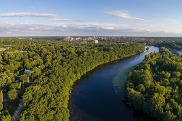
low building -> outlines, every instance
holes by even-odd
[[[34,71],[26,69],[25,68],[24,74],[33,73]]]
[[[79,43],[83,44],[87,44],[87,41],[84,40]]]
[[[98,40],[94,40],[93,43],[97,44],[98,42]]]
[[[0,51],[5,51],[7,49],[5,48],[0,48]]]
[[[70,41],[70,38],[72,37],[67,36],[66,38],[65,36],[63,40],[66,41]]]
[[[8,50],[12,48],[9,46],[6,47],[7,51]]]

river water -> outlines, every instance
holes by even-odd
[[[182,49],[181,51],[177,51],[180,56],[182,55]]]
[[[77,82],[73,88],[73,90],[71,94],[69,104],[70,116],[70,120],[73,121],[146,121],[149,119],[144,115],[142,114],[137,112],[130,108],[122,101],[123,97],[123,92],[124,84],[127,79],[128,73],[133,67],[142,62],[145,56],[146,55],[152,52],[157,52],[159,51],[157,47],[151,46],[150,46],[148,51],[146,51],[138,55],[125,59],[121,61],[115,62],[108,64],[106,64],[97,68],[90,72]]]

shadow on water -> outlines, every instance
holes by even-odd
[[[151,46],[149,50],[142,53],[133,57],[125,59],[121,61],[111,63],[100,66],[92,71],[89,72],[84,76],[74,85],[73,90],[71,94],[69,104],[70,116],[70,120],[73,121],[151,121],[151,119],[146,116],[142,113],[134,110],[128,107],[122,100],[123,94],[124,96],[123,87],[128,75],[128,72],[136,65],[142,62],[145,56],[151,52],[158,52],[158,48]]]

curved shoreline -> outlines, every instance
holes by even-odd
[[[95,67],[92,67],[94,68],[88,71],[84,74],[80,76],[80,78],[74,81],[72,86],[71,87],[70,91],[68,92],[70,92],[69,96],[68,105],[67,104],[69,111],[69,121],[70,121],[70,107],[69,109],[70,101],[70,97],[74,87],[75,86],[79,83],[80,79],[81,80],[90,73],[99,68],[101,68],[101,67],[106,65],[112,63],[125,60],[126,59],[133,57],[137,55],[139,55],[145,51],[145,49],[143,52],[137,53],[133,55],[119,59],[112,61],[100,64]]]
[[[104,119],[111,116],[111,117],[115,115],[116,119],[121,112],[121,111],[125,111],[123,113],[129,113],[126,115],[130,115],[129,119],[131,119],[131,121],[135,121],[133,117],[131,115],[134,113],[131,113],[131,109],[126,108],[121,101],[120,95],[119,98],[115,93],[113,96],[112,92],[114,92],[113,82],[112,81],[117,74],[119,72],[124,70],[129,67],[129,68],[134,65],[141,62],[141,61],[145,55],[151,52],[152,51],[148,52],[146,51],[141,53],[134,55],[136,56],[131,56],[127,58],[121,59],[121,62],[117,60],[113,62],[117,63],[109,62],[114,64],[102,64],[104,65],[108,65],[103,67],[102,65],[101,65],[97,67],[102,67],[93,69],[95,71],[90,71],[91,73],[88,72],[86,75],[82,76],[83,78],[79,79],[82,81],[77,80],[74,86],[73,85],[74,92],[72,89],[72,93],[70,95],[69,105],[70,117],[70,121],[75,120],[96,120]],[[109,111],[111,107],[111,111],[108,116],[107,113],[106,115],[107,110],[103,110],[108,106]],[[117,113],[113,115],[112,111],[113,112],[117,112]],[[116,108],[113,110],[112,106]],[[107,105],[109,101],[110,103],[111,104]],[[107,94],[108,98],[104,96],[106,96]],[[118,110],[119,106],[121,108]],[[96,101],[96,104],[93,103]],[[123,108],[120,106],[123,106]]]
[[[86,72],[85,74],[81,75],[81,77],[75,81],[74,80],[74,84],[71,86],[74,87],[77,83],[79,83],[80,80],[84,78],[86,77],[84,76],[90,75],[88,74],[98,69],[103,67],[104,66],[112,63],[116,63],[120,61],[122,61],[129,58],[139,55],[144,52],[143,50],[143,52],[135,54],[136,55],[131,55],[131,56],[120,59],[108,62],[101,64]],[[72,91],[73,88],[71,90],[72,93],[73,89]]]
[[[138,110],[142,112],[150,117],[152,117],[154,121],[169,121],[173,120],[177,121],[181,121],[182,117],[181,113],[179,109],[181,108],[180,95],[181,85],[180,87],[181,74],[182,70],[179,68],[182,63],[182,58],[178,55],[167,48],[163,47],[161,47],[159,53],[153,53],[148,55],[142,63],[133,70],[131,71],[128,79],[125,85],[125,91],[126,95],[125,98],[127,102],[133,109]],[[175,93],[171,92],[169,93],[170,89],[175,91]],[[170,106],[169,110],[165,107]],[[169,111],[171,115],[167,115]],[[167,75],[163,76],[164,72]],[[177,87],[180,90],[176,90],[175,90]],[[175,106],[173,105],[174,103],[175,101]],[[172,67],[170,66],[173,65]]]

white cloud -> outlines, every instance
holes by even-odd
[[[13,32],[6,32],[7,34],[11,34]]]
[[[0,17],[25,17],[40,18],[47,18],[51,20],[70,20],[68,19],[62,18],[58,15],[54,14],[40,13],[29,13],[22,12],[18,13],[0,13]]]
[[[117,17],[126,19],[133,20],[145,21],[145,19],[136,17],[129,15],[129,12],[127,11],[114,11],[110,12],[105,12],[106,14]]]
[[[100,36],[98,35],[103,36],[182,36],[182,33],[175,33],[164,31],[165,28],[159,29],[160,28],[155,28],[156,26],[151,27],[147,27],[143,26],[143,27],[131,25],[114,23],[92,23],[74,23],[70,24],[66,23],[52,24],[39,24],[21,23],[23,24],[18,23],[14,23],[0,22],[0,36],[49,36],[47,35],[52,36],[76,36],[74,35],[80,36],[84,35],[85,36]]]

